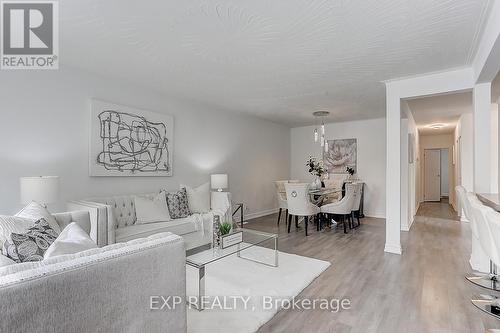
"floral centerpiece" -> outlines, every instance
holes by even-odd
[[[307,161],[306,165],[308,168],[308,172],[312,175],[316,177],[313,183],[313,187],[317,188],[321,187],[322,183],[321,181],[321,177],[327,173],[327,170],[322,160],[318,161],[315,157],[310,156]]]

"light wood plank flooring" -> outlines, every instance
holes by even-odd
[[[290,234],[286,233],[284,221],[276,227],[277,215],[271,215],[250,221],[246,227],[279,233],[279,246],[282,251],[330,261],[333,265],[315,280],[300,295],[311,298],[349,298],[352,303],[352,309],[338,313],[332,313],[320,310],[312,311],[281,311],[260,329],[258,333],[277,332],[403,332],[407,333],[436,332],[465,332],[482,333],[485,328],[500,328],[500,322],[478,311],[469,301],[471,295],[485,290],[471,285],[463,278],[469,271],[470,232],[468,224],[460,222],[447,203],[423,203],[410,232],[402,234],[403,256],[384,253],[385,223],[383,219],[368,218],[362,219],[362,227],[346,235],[339,229],[328,232],[317,232],[312,227],[308,237],[304,237],[304,230],[295,231],[294,225]]]

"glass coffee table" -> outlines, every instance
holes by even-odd
[[[243,241],[237,244],[224,248],[214,248],[211,243],[188,250],[186,254],[186,264],[198,270],[198,281],[196,302],[192,304],[200,311],[203,310],[203,299],[205,296],[205,267],[209,264],[235,254],[239,258],[252,261],[261,264],[273,267],[278,267],[278,235],[274,234],[245,228],[235,230],[232,234],[242,232],[242,237]],[[263,245],[267,242],[274,243],[274,259],[271,263],[244,256],[244,251],[256,246]]]

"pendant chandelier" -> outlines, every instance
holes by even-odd
[[[313,116],[314,116],[316,120],[320,120],[319,122],[321,123],[320,130],[320,134],[318,131],[318,127],[316,126],[314,130],[314,142],[318,142],[319,141],[321,146],[324,150],[326,153],[328,150],[328,145],[327,141],[325,137],[325,129],[324,118],[326,118],[330,113],[326,111],[315,111],[317,112],[313,112]],[[315,122],[318,123],[318,121]]]

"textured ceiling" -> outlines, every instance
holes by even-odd
[[[488,1],[472,0],[335,0],[327,1],[287,0],[145,1],[117,0],[60,0],[61,64],[76,67],[133,82],[175,97],[189,99],[226,110],[247,113],[292,126],[313,123],[311,112],[318,110],[331,111],[329,122],[381,117],[385,115],[385,92],[382,80],[470,65],[488,6]]]
[[[472,112],[473,106],[473,101],[472,92],[464,92],[462,93],[458,93],[434,96],[408,100],[407,102],[410,109],[421,134],[436,134],[451,133],[455,128],[460,115]],[[429,128],[429,125],[438,124],[446,125],[441,129],[435,129]]]

